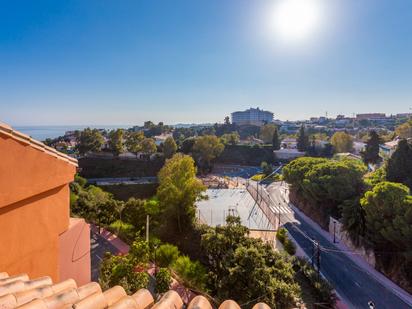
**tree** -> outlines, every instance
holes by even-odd
[[[408,138],[412,138],[412,120],[409,120],[409,121],[402,124],[398,126],[395,130],[396,135],[400,137],[401,138],[407,139]]]
[[[193,146],[193,152],[200,168],[207,170],[211,168],[211,164],[213,160],[219,156],[224,150],[224,146],[222,142],[216,136],[212,135],[207,135],[196,138],[195,142]]]
[[[388,161],[386,171],[387,176],[387,180],[394,182],[398,182],[402,183],[406,185],[412,189],[412,145],[404,139],[399,141],[397,148]]]
[[[264,161],[261,163],[261,167],[262,173],[266,176],[267,176],[273,172],[273,169],[271,165]]]
[[[170,266],[176,261],[180,254],[178,249],[176,246],[169,244],[162,244],[156,251],[156,263],[161,267],[168,267]]]
[[[124,144],[124,130],[122,129],[119,129],[115,130],[111,130],[109,133],[109,146],[112,152],[117,156],[122,153],[123,153],[125,149]]]
[[[149,155],[154,153],[157,151],[157,147],[154,140],[151,138],[144,138],[141,142],[140,144],[141,150],[144,154]]]
[[[239,141],[240,138],[238,133],[236,132],[230,132],[232,133],[227,133],[222,135],[221,138],[222,142],[225,144],[236,145]]]
[[[137,131],[139,132],[129,132],[126,137],[126,146],[128,150],[129,151],[137,155],[141,150],[141,143],[144,138],[144,135],[142,131]]]
[[[290,262],[286,256],[272,250],[270,246],[265,244],[259,239],[248,238],[248,229],[241,225],[240,218],[229,216],[225,226],[219,226],[209,229],[202,236],[202,245],[208,257],[209,275],[210,288],[219,300],[233,299],[239,303],[248,303],[258,298],[273,308],[288,308],[292,307],[299,293],[299,287],[294,280],[294,271]]]
[[[181,150],[184,154],[188,154],[192,152],[194,144],[195,144],[196,139],[194,137],[190,137],[185,139],[184,139],[181,145]]]
[[[298,135],[297,142],[297,149],[302,152],[306,151],[309,146],[309,137],[306,133],[304,125],[303,124],[300,128]]]
[[[353,137],[348,134],[344,132],[337,132],[332,136],[331,141],[331,143],[333,146],[336,153],[351,152],[353,149]]]
[[[128,256],[119,256],[108,254],[107,253],[100,266],[100,271],[99,282],[102,288],[106,290],[114,286],[119,285],[123,287],[128,294],[133,293],[142,288],[147,288],[149,283],[149,276],[147,272],[135,272],[136,265],[134,261]]]
[[[163,151],[165,158],[170,158],[176,153],[177,149],[177,145],[173,137],[167,137],[163,145]]]
[[[348,232],[350,238],[352,242],[355,246],[359,246],[363,244],[362,241],[366,231],[365,214],[363,207],[360,206],[360,197],[356,197],[345,201],[340,205],[342,216],[342,220],[343,229]]]
[[[97,152],[101,150],[104,143],[104,138],[102,134],[98,131],[100,130],[87,128],[80,132],[79,137],[77,148],[80,154],[86,154],[86,153],[91,151],[93,152]]]
[[[230,120],[229,116],[226,116],[224,119],[224,124],[226,125],[230,125]]]
[[[205,267],[198,261],[193,261],[187,256],[179,256],[172,266],[173,269],[179,276],[182,279],[185,286],[193,288],[197,290],[204,290],[206,283],[207,279],[207,275]]]
[[[154,127],[156,125],[151,121],[145,121],[144,124],[144,128],[146,129],[150,129]]]
[[[373,130],[372,129],[369,133],[369,138],[366,144],[365,149],[361,154],[364,162],[367,164],[370,163],[375,164],[379,162],[380,161],[379,150],[379,146],[381,142],[381,140],[378,134]]]
[[[370,191],[366,192],[364,197],[361,200],[361,204],[365,212],[366,223],[368,239],[372,242],[377,250],[403,252],[403,256],[410,261],[412,260],[412,197],[409,193],[409,189],[402,184],[389,182],[382,182],[377,185]]]
[[[274,150],[279,150],[280,148],[280,140],[278,130],[276,126],[275,129],[273,133],[272,140],[272,145]]]
[[[155,273],[156,285],[156,293],[163,293],[168,291],[170,286],[170,284],[172,281],[171,275],[170,271],[166,268],[160,268],[156,274]]]
[[[272,124],[264,124],[260,129],[260,139],[262,139],[265,144],[269,144],[272,143],[274,134],[277,129],[276,125]]]
[[[196,168],[193,160],[190,156],[179,154],[175,154],[171,159],[167,160],[165,164],[158,174],[159,184],[157,195],[159,200],[160,206],[164,213],[167,221],[165,227],[182,233],[184,229],[190,228],[194,222],[196,213],[195,202],[202,197],[205,188],[201,182],[196,177]]]

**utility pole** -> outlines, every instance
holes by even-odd
[[[149,243],[149,222],[150,218],[149,220],[149,215],[147,215],[146,226],[146,242]]]
[[[320,246],[318,241],[315,241],[316,247],[316,252],[317,266],[318,280],[320,277]]]

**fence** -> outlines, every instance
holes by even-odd
[[[248,181],[246,183],[246,188],[255,201],[258,206],[273,227],[278,227],[279,229],[280,223],[280,212],[275,213],[271,207],[275,203],[271,199],[269,194],[264,189],[265,193],[263,195],[263,186],[259,191],[259,184],[254,185]]]

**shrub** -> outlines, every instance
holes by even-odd
[[[302,273],[316,292],[319,302],[325,303],[333,307],[335,303],[336,299],[332,286],[324,279],[320,276],[319,276],[317,272],[305,259],[301,258],[295,258],[295,270]]]
[[[288,254],[293,255],[296,253],[296,247],[294,243],[290,240],[287,234],[287,230],[285,228],[281,228],[277,231],[276,236],[276,238],[281,242],[284,248],[284,249]]]
[[[264,174],[255,174],[255,175],[251,177],[251,180],[257,181],[261,181],[265,176]]]
[[[156,251],[156,263],[161,267],[168,267],[174,263],[178,258],[179,255],[179,251],[177,247],[173,245],[169,244],[162,244]]]
[[[111,232],[115,233],[119,238],[127,242],[127,243],[131,243],[135,237],[136,235],[135,227],[131,224],[126,223],[120,220],[117,220],[111,224],[108,228]]]
[[[174,270],[184,282],[186,284],[191,287],[196,288],[200,290],[203,290],[205,286],[207,278],[206,271],[202,264],[197,261],[191,261],[188,256],[180,256],[173,265]]]
[[[156,282],[156,293],[163,293],[169,290],[169,287],[172,280],[171,277],[170,271],[166,268],[160,268],[156,274],[155,276]]]
[[[135,272],[135,264],[133,260],[129,255],[123,256],[115,256],[107,253],[100,266],[100,275],[99,282],[103,289],[107,289],[116,285],[121,285],[125,290],[128,294],[133,293],[139,289],[148,287],[149,279],[149,275],[145,272]]]
[[[145,264],[149,262],[149,253],[150,251],[148,243],[146,241],[138,239],[139,240],[134,241],[130,248],[129,254],[135,262],[136,263],[141,263]]]

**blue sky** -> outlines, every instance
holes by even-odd
[[[311,116],[377,112],[395,113],[408,112],[412,104],[412,0],[316,0],[324,3],[323,26],[303,44],[286,44],[272,38],[265,19],[276,1],[251,0],[146,0],[37,1],[0,1],[0,120],[13,125],[62,124],[141,124],[144,120],[163,121],[167,123],[220,122],[232,111],[255,107],[272,110],[279,119],[303,119]]]

